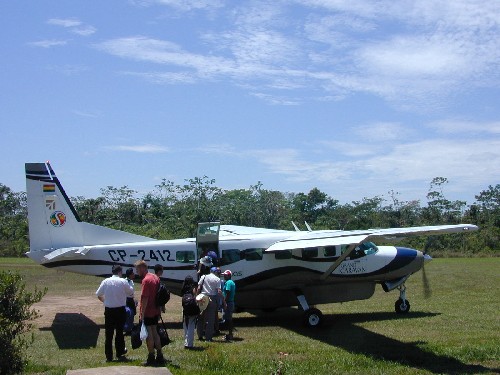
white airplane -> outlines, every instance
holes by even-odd
[[[196,238],[172,240],[158,240],[82,222],[49,163],[26,163],[26,175],[30,244],[29,258],[44,266],[70,272],[107,277],[114,263],[130,268],[139,259],[145,260],[151,269],[158,263],[164,266],[163,280],[174,294],[180,295],[181,284],[187,275],[195,277],[198,259],[210,249],[218,254],[222,271],[230,268],[237,286],[236,305],[239,309],[255,309],[272,310],[276,308],[300,305],[304,312],[304,323],[310,326],[318,326],[322,320],[322,313],[313,305],[368,299],[373,295],[376,285],[380,284],[386,292],[397,288],[400,293],[395,305],[396,313],[407,313],[411,307],[406,297],[405,281],[414,273],[420,270],[431,257],[417,250],[392,246],[376,246],[372,241],[394,242],[410,235],[432,235],[473,231],[479,228],[469,224],[347,231],[337,230],[315,230],[301,231],[278,230],[208,223],[199,223]]]

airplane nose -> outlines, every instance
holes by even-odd
[[[411,273],[418,271],[423,265],[424,261],[422,252],[414,249],[403,247],[396,247],[397,251],[397,257],[399,260],[401,266],[407,266],[406,270]]]
[[[424,254],[424,262],[427,263],[431,261],[432,261],[433,258],[429,255],[428,254]]]

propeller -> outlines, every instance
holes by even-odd
[[[427,252],[431,245],[434,240],[434,237],[430,236],[429,235],[427,242],[424,247],[423,253],[424,257],[424,262],[422,268],[422,282],[423,286],[424,298],[427,299],[431,297],[432,293],[430,286],[430,284],[426,274],[425,268],[425,264],[433,259],[432,258],[431,256],[427,254]]]

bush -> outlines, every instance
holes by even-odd
[[[24,355],[27,348],[33,341],[33,335],[27,335],[34,325],[30,322],[39,316],[38,312],[31,308],[33,304],[39,302],[47,290],[42,291],[35,289],[32,293],[25,291],[25,285],[20,275],[16,273],[1,271],[0,277],[0,373],[5,375],[22,373],[24,369],[25,365]]]

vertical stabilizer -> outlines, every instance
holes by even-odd
[[[152,238],[146,237],[83,222],[81,220],[49,163],[26,163],[26,178],[30,247],[30,251],[27,255],[38,262],[46,255],[51,253],[53,257],[78,251],[85,246],[152,241]]]
[[[83,235],[79,217],[56,176],[49,163],[26,163],[26,185],[30,242],[30,251],[62,248],[83,245]]]

